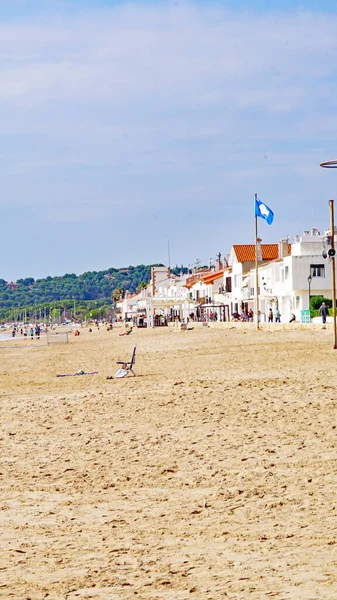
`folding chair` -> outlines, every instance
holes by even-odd
[[[133,350],[132,356],[130,361],[117,361],[116,364],[123,365],[119,368],[118,368],[116,374],[115,372],[115,377],[117,378],[121,378],[127,376],[130,372],[135,376],[137,375],[136,374],[133,369],[133,365],[135,364],[136,346],[135,346]]]

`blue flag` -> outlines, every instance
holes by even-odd
[[[273,211],[256,197],[255,200],[255,216],[261,217],[262,218],[266,220],[269,225],[271,225],[273,221],[274,217],[274,215]]]

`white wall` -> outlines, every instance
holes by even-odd
[[[170,271],[168,267],[151,267],[151,278],[152,288],[151,295],[155,295],[158,291],[158,287],[168,287],[170,280]]]
[[[324,265],[324,277],[312,277],[310,289],[310,296],[320,295],[331,298],[331,265],[329,260],[322,258],[321,254],[298,256],[291,255],[281,260],[273,261],[267,265],[259,267],[260,307],[261,313],[266,313],[271,306],[274,311],[276,307],[276,302],[270,302],[270,300],[277,300],[278,306],[281,313],[283,322],[288,322],[293,312],[300,321],[301,310],[309,310],[309,287],[307,279],[310,273],[314,273],[310,265]],[[255,282],[255,270],[251,272],[251,280]]]
[[[211,290],[211,286],[206,285],[204,281],[200,280],[194,283],[190,290],[191,294],[192,294],[192,298],[195,303],[199,303],[200,300],[209,296],[209,287],[210,289],[210,294],[212,293]]]
[[[242,267],[242,263],[238,262],[235,258],[232,264],[232,291],[231,295],[232,305],[232,311],[234,311],[235,305],[238,304],[238,311],[241,312],[242,291],[243,271]]]

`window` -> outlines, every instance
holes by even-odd
[[[288,279],[289,271],[289,267],[287,266],[285,266],[285,269],[284,274],[285,280]]]
[[[311,264],[310,267],[310,273],[312,277],[325,277],[325,265],[323,264]]]
[[[296,296],[296,305],[295,303],[296,309],[299,309],[300,303],[300,297],[298,296]]]
[[[234,286],[236,287],[240,287],[241,285],[241,275],[238,274],[234,276]]]

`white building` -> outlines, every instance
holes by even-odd
[[[292,314],[295,314],[297,322],[304,318],[302,311],[309,311],[309,297],[314,296],[320,296],[331,298],[332,279],[331,274],[331,266],[328,259],[322,257],[324,237],[315,228],[310,231],[306,231],[300,236],[296,236],[294,243],[289,245],[287,240],[281,241],[278,245],[278,258],[259,264],[258,274],[259,278],[259,305],[262,321],[267,320],[269,310],[271,307],[274,313],[277,307],[281,314],[281,322],[288,322]],[[244,281],[244,286],[241,292],[235,287],[235,292],[238,297],[238,302],[243,304],[246,302],[253,307],[255,294],[255,268],[252,268]]]
[[[273,266],[271,294],[278,298],[279,308],[286,322],[293,312],[299,321],[301,316],[301,311],[309,309],[309,296],[322,296],[331,298],[332,281],[330,260],[322,258],[324,236],[320,235],[316,228],[310,231],[306,231],[300,236],[296,236],[295,241],[291,246],[291,253]]]
[[[126,297],[123,302],[123,318],[127,317],[136,320],[140,314],[146,315],[147,325],[151,327],[178,317],[183,322],[194,312],[195,318],[208,320],[212,313],[219,321],[228,319],[235,311],[240,314],[244,311],[255,310],[255,244],[232,245],[228,266],[222,267],[219,261],[215,268],[198,271],[194,271],[191,275],[179,277],[172,275],[168,267],[152,267],[151,282],[138,294]],[[259,244],[260,253],[258,274],[259,280],[259,307],[262,321],[267,320],[269,309],[281,311],[281,322],[287,322],[294,313],[298,322],[305,317],[303,311],[309,310],[309,296],[320,296],[331,298],[331,266],[328,259],[322,256],[324,240],[329,231],[322,235],[315,228],[295,238],[292,244],[286,239],[274,244]]]
[[[255,244],[246,244],[244,245],[233,245],[231,251],[229,259],[229,265],[232,269],[231,276],[231,290],[228,300],[231,304],[231,315],[235,312],[241,313],[244,309],[247,313],[250,309],[254,310],[255,280],[253,281],[251,274],[251,270],[255,267]],[[278,258],[279,254],[279,244],[261,244],[260,246],[262,261],[259,261],[260,266]]]

